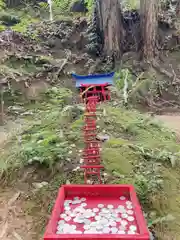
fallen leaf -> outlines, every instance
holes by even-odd
[[[8,206],[12,206],[12,205],[19,197],[21,193],[20,191],[15,194],[14,195],[8,202]]]
[[[1,233],[0,234],[0,238],[1,240],[5,240],[7,235],[8,225],[8,224],[6,221],[5,224],[3,226],[0,231]]]
[[[14,231],[13,232],[13,236],[18,240],[23,240],[19,234]]]

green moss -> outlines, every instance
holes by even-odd
[[[176,151],[180,148],[176,142],[176,138],[174,133],[165,128],[158,122],[148,116],[141,114],[134,110],[127,110],[123,108],[113,108],[107,105],[106,110],[106,116],[102,116],[105,127],[107,124],[107,130],[113,134],[117,137],[118,135],[122,138],[129,139],[132,143],[141,144],[146,147],[153,148],[163,148],[170,149]]]
[[[122,146],[126,146],[127,144],[127,147],[130,143],[128,140],[120,138],[113,138],[109,140],[105,143],[105,147],[118,148]]]
[[[0,166],[0,172],[5,172],[12,171],[17,168],[20,168],[29,164],[38,163],[46,166],[52,168],[57,161],[66,160],[69,156],[70,147],[66,137],[62,132],[67,128],[68,122],[64,122],[64,118],[62,115],[62,111],[63,107],[67,104],[68,100],[68,96],[70,97],[71,91],[67,89],[61,88],[57,89],[53,88],[47,91],[47,101],[46,106],[44,110],[38,111],[34,114],[34,119],[29,123],[31,123],[21,135],[21,142],[19,143],[16,137],[11,142],[7,147],[4,152],[1,153]],[[52,104],[49,103],[51,99],[56,99],[56,97],[58,101]],[[11,151],[5,151],[10,147]],[[66,117],[66,121],[68,120]]]
[[[12,29],[17,32],[19,32],[25,34],[27,33],[28,35],[27,29],[28,31],[28,27],[30,24],[39,22],[39,20],[34,18],[34,19],[30,17],[26,16],[28,17],[24,17],[23,19],[20,20],[22,21],[14,26],[12,26]],[[36,32],[34,32],[32,36],[32,38],[36,38]]]
[[[128,147],[124,146],[120,147],[122,148],[110,149],[112,148],[107,148],[103,149],[103,160],[105,167],[108,171],[115,172],[119,172],[120,174],[124,174],[129,175],[131,172],[133,168],[132,165],[132,161],[135,161],[134,157],[135,157],[133,153],[130,151]]]
[[[0,32],[5,30],[7,28],[3,25],[0,25]]]
[[[17,70],[23,73],[23,74],[27,74],[39,72],[39,71],[43,70],[43,64],[49,63],[50,58],[47,57],[49,56],[34,56],[26,55],[21,56],[11,55],[13,56],[9,56],[9,58],[5,61],[4,62],[5,66],[6,66],[12,69]]]
[[[82,115],[80,118],[75,121],[71,124],[71,128],[73,131],[77,131],[78,129],[80,132],[84,124],[83,117]]]

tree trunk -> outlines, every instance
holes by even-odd
[[[6,0],[6,6],[10,8],[15,7],[21,4],[22,1],[20,0]]]
[[[176,13],[177,17],[180,17],[180,0],[178,0],[176,7]]]
[[[113,57],[116,59],[120,59],[121,58],[122,48],[121,48],[123,41],[123,32],[122,17],[120,5],[120,1],[118,0],[98,0],[96,1],[97,7],[96,5],[97,9],[96,13],[98,14],[97,18],[99,22],[98,25],[101,32],[101,35],[103,39],[103,53],[108,56]]]
[[[36,0],[22,1],[24,0],[5,0],[6,5],[9,9],[10,8],[16,7],[22,5],[26,5],[26,3],[31,4],[35,4],[36,2]]]
[[[157,38],[158,22],[158,16],[159,1],[157,0],[141,0],[141,30],[142,34],[143,52],[143,58],[149,61],[153,60],[157,52],[156,42]]]

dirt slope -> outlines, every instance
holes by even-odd
[[[180,135],[180,114],[175,114],[177,115],[170,113],[172,114],[161,115],[157,115],[156,118],[162,122],[169,128],[174,131],[175,131],[179,139]]]

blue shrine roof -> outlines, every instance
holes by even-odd
[[[113,85],[113,82],[114,72],[110,72],[112,73],[100,74],[95,74],[83,76],[81,75],[77,75],[73,73],[72,76],[73,78],[76,82],[76,87],[81,87],[81,84],[85,84],[89,85],[94,84],[98,85],[103,84]]]

